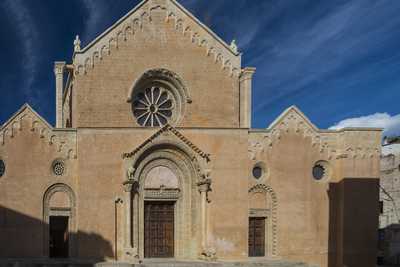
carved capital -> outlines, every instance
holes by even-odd
[[[56,76],[61,75],[63,74],[66,64],[66,62],[55,62],[54,65],[54,72]]]
[[[242,81],[250,79],[252,79],[252,77],[254,74],[256,70],[256,68],[252,67],[247,67],[243,69],[242,69],[240,77],[241,82]]]
[[[208,248],[204,248],[201,254],[201,259],[208,261],[213,261],[217,260],[216,251],[216,249],[211,247],[206,247]]]
[[[130,166],[127,170],[127,179],[130,180],[134,181],[135,179],[135,175],[134,177],[136,169],[132,166]]]
[[[123,184],[124,191],[127,192],[131,192],[133,187],[133,183],[130,181],[125,181]]]
[[[200,193],[201,192],[207,192],[211,191],[211,179],[207,178],[208,179],[203,179],[197,183],[197,185]]]

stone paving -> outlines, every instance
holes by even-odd
[[[197,261],[192,261],[148,260],[138,263],[130,264],[132,263],[114,262],[103,262],[99,263],[79,262],[56,260],[11,260],[4,260],[0,260],[0,267],[319,267],[303,263],[274,260],[253,261],[237,262],[223,262],[219,261],[215,262]]]

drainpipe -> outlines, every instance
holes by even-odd
[[[114,236],[115,240],[114,239],[115,250],[114,255],[115,261],[118,261],[118,204],[123,203],[123,200],[119,197],[117,197],[114,202],[114,212],[115,216],[114,221],[115,225],[114,229],[115,228]]]

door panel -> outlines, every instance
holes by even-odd
[[[50,248],[49,253],[51,258],[68,258],[69,242],[68,221],[69,217],[63,216],[50,216],[49,225]]]
[[[156,202],[150,201],[145,203],[145,211],[144,218],[145,216],[144,226],[145,230],[144,232],[145,258],[163,258],[174,257],[174,202]]]
[[[261,257],[265,256],[265,218],[262,218],[253,217],[249,218],[249,238],[248,242],[249,250],[249,257]]]

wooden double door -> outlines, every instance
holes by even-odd
[[[146,258],[165,258],[174,257],[174,212],[175,202],[169,202],[163,201],[159,202],[151,201],[146,201],[144,207],[144,254]]]
[[[264,257],[265,255],[265,218],[261,217],[250,217],[249,220],[249,227],[248,242],[249,252],[248,250],[249,257]]]

